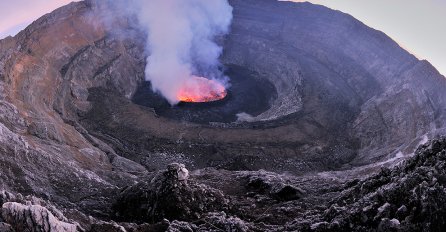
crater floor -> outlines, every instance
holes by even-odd
[[[132,101],[136,104],[148,107],[155,110],[156,114],[160,116],[180,121],[185,121],[204,124],[208,124],[211,122],[227,123],[236,122],[238,118],[237,114],[244,113],[255,117],[269,109],[272,102],[278,97],[274,86],[268,79],[260,77],[259,75],[242,67],[236,66],[229,66],[224,74],[229,77],[229,82],[228,95],[220,101],[204,103],[189,103],[181,102],[177,105],[172,106],[161,96],[153,91],[150,82],[143,82],[133,96]]]

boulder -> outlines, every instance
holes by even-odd
[[[45,232],[74,232],[78,231],[77,226],[73,224],[61,221],[58,219],[48,210],[46,208],[39,205],[25,205],[15,202],[8,202],[4,203],[1,209],[1,215],[4,221],[9,224],[12,229],[16,231]],[[2,225],[6,228],[8,228],[8,225]]]
[[[188,171],[183,164],[173,163],[167,166],[167,170],[161,171],[148,176],[142,181],[123,190],[120,194],[113,208],[117,219],[120,220],[142,222],[158,222],[165,218],[171,220],[191,220],[200,218],[200,215],[206,212],[223,209],[227,201],[222,192],[203,184],[199,184],[194,181],[189,179]]]

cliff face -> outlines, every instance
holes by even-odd
[[[366,165],[371,165],[367,172],[374,172],[374,163],[411,154],[421,141],[444,131],[446,118],[446,80],[426,61],[420,61],[400,47],[383,33],[369,28],[348,15],[309,3],[291,3],[268,0],[231,0],[230,4],[234,7],[234,18],[230,35],[220,39],[225,49],[220,61],[227,67],[241,67],[253,73],[253,80],[260,79],[273,85],[277,93],[266,110],[249,118],[249,122],[203,125],[163,118],[151,109],[137,105],[131,99],[144,80],[145,54],[144,35],[130,17],[100,1],[86,1],[70,4],[42,17],[16,36],[0,41],[0,188],[11,192],[37,196],[64,208],[73,220],[84,221],[83,213],[107,220],[113,218],[112,205],[121,188],[137,182],[149,172],[160,170],[173,161],[184,163],[193,170],[211,167],[235,171],[266,169],[273,172],[305,173]],[[236,219],[220,215],[213,215],[219,223],[234,223],[243,228]],[[103,23],[101,16],[111,12],[114,17],[113,27]],[[346,171],[335,175],[348,176],[356,175]],[[16,206],[25,212],[36,208]],[[328,180],[320,180],[321,186]],[[227,214],[235,213],[226,209]]]
[[[295,112],[299,112],[305,116],[299,118],[298,124],[320,126],[317,130],[309,132],[319,136],[318,131],[324,130],[340,132],[357,141],[358,155],[354,160],[354,164],[365,164],[388,154],[394,155],[399,149],[405,154],[411,153],[414,149],[404,150],[415,139],[444,126],[446,98],[446,80],[426,61],[419,61],[380,31],[373,30],[348,15],[308,3],[297,4],[289,3],[278,4],[274,1],[231,1],[235,6],[235,17],[223,59],[227,63],[241,64],[268,76],[276,86],[280,95],[271,109],[258,117],[262,119],[276,117]]]
[[[138,77],[126,76],[124,72],[120,72],[122,76],[111,81],[111,77],[91,78],[98,68],[105,66],[119,53],[122,58],[114,64],[124,66],[123,70],[132,69],[131,65],[124,64],[131,59],[133,63],[136,58],[130,56],[131,49],[124,49],[124,42],[115,43],[109,53],[101,53],[94,49],[101,46],[101,40],[107,32],[92,24],[86,16],[91,9],[87,2],[71,4],[41,18],[15,37],[1,41],[1,53],[0,68],[2,74],[0,103],[1,107],[0,141],[2,174],[0,178],[2,189],[28,194],[34,194],[66,204],[83,201],[86,208],[99,202],[89,199],[98,189],[116,191],[121,182],[127,184],[136,178],[128,172],[119,172],[125,165],[137,173],[144,172],[144,168],[135,163],[116,156],[112,149],[89,135],[78,123],[76,110],[88,110],[89,104],[86,100],[87,88],[108,83],[126,82],[127,86],[137,85]],[[95,54],[88,62],[95,62],[94,66],[88,65],[82,58],[82,52]],[[130,94],[132,88],[119,87],[122,94]],[[73,71],[71,65],[82,67],[75,75],[69,76]]]

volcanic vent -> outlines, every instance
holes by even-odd
[[[150,82],[143,82],[137,90],[132,99],[134,103],[154,109],[156,113],[161,116],[177,120],[208,124],[213,122],[228,123],[233,123],[238,121],[239,115],[243,113],[256,116],[266,111],[271,107],[270,105],[275,99],[277,95],[274,85],[264,77],[263,78],[256,73],[239,66],[229,66],[225,73],[229,78],[231,83],[217,98],[193,100],[186,99],[173,106],[159,94],[153,91]]]
[[[213,80],[202,77],[196,76],[192,76],[180,89],[178,93],[177,92],[178,100],[181,102],[199,103],[208,102],[218,101],[224,99],[227,95],[227,91],[225,86],[217,80]]]

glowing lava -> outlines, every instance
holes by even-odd
[[[225,86],[216,80],[212,80],[197,76],[193,76],[187,80],[183,85],[178,92],[177,97],[179,101],[184,102],[197,102],[195,103],[204,102],[210,102],[220,100],[226,97],[227,93]]]

